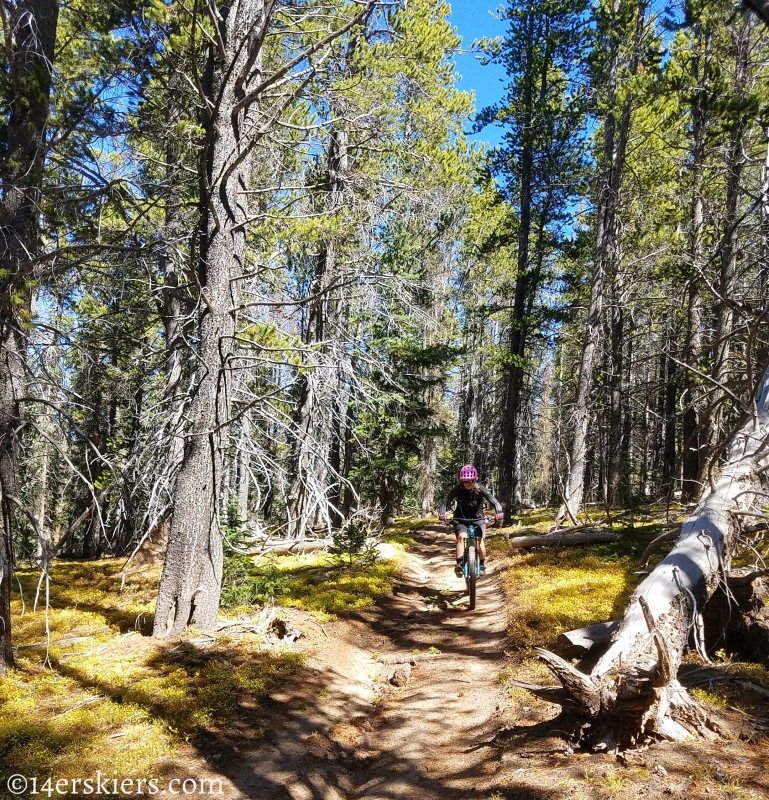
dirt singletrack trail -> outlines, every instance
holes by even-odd
[[[313,636],[312,652],[303,671],[252,714],[264,716],[265,736],[255,741],[247,737],[247,730],[226,732],[217,744],[220,752],[210,755],[227,781],[225,796],[265,800],[333,800],[409,798],[416,800],[454,800],[486,790],[492,782],[498,753],[491,743],[499,726],[501,696],[497,676],[503,665],[506,622],[502,592],[493,571],[479,582],[476,610],[461,608],[462,599],[467,602],[464,580],[453,576],[453,536],[447,526],[434,525],[411,534],[418,540],[409,550],[393,593],[363,615],[363,621],[337,621],[323,627],[296,623]],[[390,683],[393,673],[404,683],[399,688]],[[252,731],[259,719],[249,720]]]

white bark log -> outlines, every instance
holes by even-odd
[[[533,691],[593,721],[592,730],[597,732],[599,747],[635,745],[650,737],[678,740],[698,736],[713,737],[715,726],[712,719],[678,683],[675,678],[692,629],[700,639],[702,606],[727,575],[741,519],[746,519],[765,503],[763,482],[769,465],[769,372],[767,368],[752,404],[752,412],[731,439],[725,467],[713,487],[708,487],[695,513],[686,520],[674,549],[637,588],[610,647],[589,675],[577,672],[569,663],[546,651],[537,652],[563,686]]]
[[[599,530],[576,534],[569,533],[567,528],[564,532],[539,535],[523,536],[514,537],[509,540],[509,546],[518,549],[525,549],[535,547],[566,547],[618,541],[622,536],[618,533]]]
[[[629,658],[632,652],[638,649],[638,641],[650,637],[639,602],[640,596],[645,599],[655,620],[677,612],[673,605],[681,601],[687,609],[686,619],[687,627],[728,570],[734,547],[735,531],[738,521],[734,512],[748,510],[761,495],[753,495],[753,491],[763,492],[759,470],[769,464],[769,369],[763,377],[755,402],[755,415],[740,428],[732,439],[726,465],[715,485],[715,492],[708,486],[697,509],[685,522],[675,547],[635,591],[615,641],[595,667],[592,675],[599,676]]]

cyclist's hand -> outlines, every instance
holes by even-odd
[[[445,514],[441,514],[437,517],[440,521],[445,522],[447,519],[447,515]]]
[[[504,514],[502,513],[496,513],[494,518],[498,524],[504,520]]]

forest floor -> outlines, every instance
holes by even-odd
[[[698,698],[713,705],[732,732],[719,742],[659,743],[619,756],[574,751],[567,734],[559,728],[559,707],[534,698],[510,680],[549,684],[553,682],[532,651],[536,645],[551,648],[559,632],[619,616],[637,580],[639,554],[647,544],[636,521],[620,543],[558,550],[514,551],[505,537],[538,527],[489,531],[489,574],[480,583],[475,611],[468,611],[463,581],[453,575],[453,536],[447,527],[422,523],[400,538],[408,545],[393,583],[338,618],[307,607],[275,609],[290,628],[303,634],[290,644],[275,636],[238,631],[255,617],[231,617],[226,627],[215,636],[193,631],[180,642],[160,642],[140,633],[151,630],[151,607],[159,564],[128,578],[121,594],[114,592],[120,577],[118,562],[63,562],[54,577],[47,620],[53,641],[46,651],[43,614],[25,610],[18,599],[14,621],[19,647],[17,668],[0,687],[0,772],[68,778],[70,798],[92,796],[73,790],[73,776],[101,774],[186,781],[197,790],[182,793],[228,800],[567,800],[567,798],[769,798],[769,672],[764,667],[730,662],[727,655],[704,673]],[[343,595],[333,572],[302,572],[339,604]],[[37,580],[34,571],[19,574],[27,596]],[[377,581],[396,573],[391,561],[378,568]],[[0,779],[0,798],[35,795],[8,792]],[[125,797],[149,796],[146,791],[113,793]]]
[[[558,728],[558,708],[507,686],[507,679],[541,680],[544,673],[531,663],[530,652],[518,651],[508,637],[510,615],[515,612],[516,597],[505,598],[500,579],[517,556],[505,555],[501,539],[497,558],[489,558],[490,573],[480,584],[475,612],[463,608],[464,582],[453,575],[450,537],[437,525],[410,532],[415,537],[392,593],[354,620],[337,620],[322,627],[303,624],[304,613],[293,612],[292,623],[305,630],[308,657],[301,671],[240,720],[238,728],[209,739],[202,752],[225,780],[225,797],[267,800],[335,800],[408,798],[412,800],[605,798],[769,798],[769,758],[763,733],[744,725],[744,712],[721,709],[733,725],[734,735],[716,743],[658,744],[621,756],[573,752],[566,734]],[[400,669],[404,685],[396,688],[389,680]],[[254,728],[265,734],[256,740],[248,734]]]

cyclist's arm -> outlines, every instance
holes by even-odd
[[[498,500],[493,496],[487,488],[479,484],[478,487],[480,493],[482,497],[495,507],[495,513],[503,513],[502,507]]]
[[[454,500],[457,494],[458,490],[458,486],[455,485],[449,492],[446,497],[442,500],[439,511],[439,515],[443,515],[446,514],[446,510],[448,505]]]

